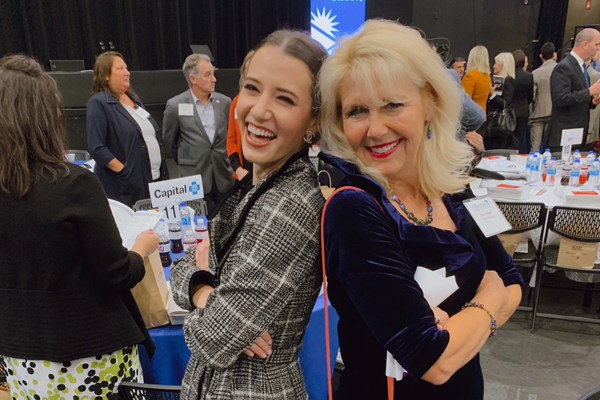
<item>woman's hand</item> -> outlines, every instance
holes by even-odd
[[[241,180],[247,175],[249,171],[241,167],[238,167],[235,172],[239,180]]]
[[[505,286],[503,280],[499,276],[497,272],[492,270],[487,270],[477,290],[475,298],[481,295],[493,297],[494,301],[498,303],[498,309],[501,310],[507,303],[509,299],[509,294]]]
[[[472,132],[467,132],[465,136],[469,144],[470,144],[475,147],[478,151],[480,153],[484,151],[484,148],[483,137],[475,131],[470,131]]]
[[[444,326],[450,318],[447,313],[443,310],[437,307],[431,307],[432,310],[434,314],[434,316],[436,320],[436,325],[439,330],[444,330]]]
[[[244,355],[245,354],[250,357],[257,355],[263,359],[272,354],[272,349],[271,351],[270,345],[272,344],[272,340],[268,332],[264,331],[259,337],[254,344],[244,351]]]
[[[490,96],[495,92],[499,85],[495,85],[491,84],[490,86],[489,93]]]
[[[209,271],[209,260],[210,244],[210,240],[208,232],[207,232],[202,242],[197,244],[195,257],[196,259],[196,266],[205,271]]]
[[[153,230],[149,230],[143,232],[138,235],[132,248],[131,247],[131,251],[138,253],[141,257],[145,257],[152,253],[158,249],[159,241],[159,236]]]

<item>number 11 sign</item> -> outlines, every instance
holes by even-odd
[[[178,220],[180,216],[179,204],[184,201],[204,198],[202,179],[201,174],[187,177],[157,182],[149,183],[149,190],[153,207],[158,208],[165,212],[168,220]]]

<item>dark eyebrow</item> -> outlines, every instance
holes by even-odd
[[[299,97],[293,92],[287,89],[282,88],[278,88],[275,90],[286,93],[294,97],[298,100],[299,100]],[[256,79],[252,77],[248,76],[247,76],[245,80],[248,81],[252,81],[255,83],[259,84],[260,82]]]

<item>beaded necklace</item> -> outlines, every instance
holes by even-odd
[[[426,220],[419,219],[411,212],[408,209],[396,195],[392,195],[391,199],[397,203],[400,207],[402,211],[404,211],[407,216],[409,220],[417,225],[430,225],[433,221],[433,208],[430,200],[426,195],[424,197],[426,201],[427,205],[428,216]]]

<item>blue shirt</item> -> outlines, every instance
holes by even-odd
[[[205,104],[200,100],[196,97],[192,90],[190,89],[191,94],[198,113],[202,123],[204,129],[212,144],[214,139],[216,128],[215,124],[214,103],[214,99],[211,93],[207,103]]]

